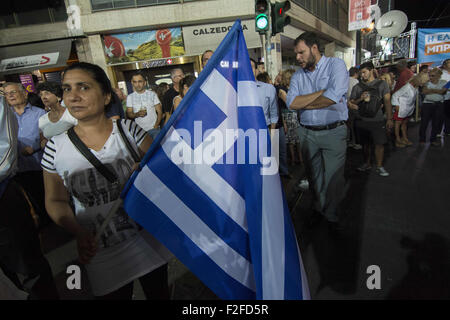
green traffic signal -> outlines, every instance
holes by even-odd
[[[285,14],[291,7],[290,2],[288,1],[283,1],[281,2],[276,2],[273,4],[271,4],[272,22],[272,36],[276,35],[278,33],[282,33],[284,30],[284,26],[290,24],[290,17]]]
[[[255,23],[256,31],[260,33],[261,34],[265,34],[269,29],[270,25],[269,20],[270,8],[270,4],[269,0],[255,0]]]

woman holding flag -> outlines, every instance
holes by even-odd
[[[148,299],[168,299],[167,264],[154,248],[146,242],[141,234],[138,226],[125,212],[121,207],[113,214],[112,219],[108,221],[108,213],[118,207],[120,193],[130,174],[152,143],[151,137],[134,123],[129,120],[110,120],[104,114],[110,105],[112,90],[110,82],[105,73],[99,66],[87,63],[78,63],[70,66],[65,70],[62,84],[64,101],[70,112],[79,122],[75,127],[50,139],[46,146],[42,163],[46,197],[46,207],[52,219],[59,225],[76,236],[80,263],[85,264],[94,296],[98,299],[132,299],[133,281],[138,278]],[[74,208],[73,212],[69,198],[73,198]]]

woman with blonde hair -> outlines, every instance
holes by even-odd
[[[393,82],[393,81],[390,74],[389,73],[385,73],[383,74],[378,78],[384,81],[388,84],[390,90],[392,88]]]
[[[299,122],[296,111],[290,110],[287,108],[285,103],[286,101],[287,92],[289,88],[291,78],[295,71],[294,69],[288,69],[281,72],[280,86],[276,88],[278,88],[278,94],[280,107],[283,120],[286,124],[286,142],[289,147],[290,154],[291,164],[296,163],[302,163],[302,158],[300,148],[300,142],[297,130],[299,126]],[[296,158],[295,151],[295,146],[297,150],[297,156]]]
[[[395,110],[394,116],[395,126],[394,125],[396,139],[395,143],[396,147],[403,148],[412,145],[412,143],[407,136],[407,125],[409,118],[413,112],[415,107],[417,93],[419,88],[429,81],[428,73],[419,73],[411,78],[407,83],[392,95],[391,103]],[[401,130],[402,135],[399,134]]]

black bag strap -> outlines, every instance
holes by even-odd
[[[68,130],[68,136],[71,141],[81,154],[111,183],[118,183],[118,179],[116,175],[112,172],[102,163],[98,160],[95,156],[81,140],[75,132],[73,127]]]
[[[135,162],[140,162],[141,160],[141,159],[137,153],[133,148],[127,137],[128,136],[126,136],[121,123],[121,121],[120,119],[116,121],[117,126],[119,130],[119,132],[128,150]]]

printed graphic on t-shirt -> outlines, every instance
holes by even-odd
[[[118,200],[123,186],[127,180],[133,163],[124,159],[119,159],[112,163],[104,164],[110,170],[115,173],[119,180],[119,184],[111,184],[96,168],[90,168],[70,174],[66,171],[64,174],[64,180],[69,192],[84,210],[78,210],[77,219],[81,225],[87,229],[96,233],[100,228],[105,220],[114,201]],[[129,218],[122,207],[115,214],[108,224],[100,238],[102,247],[107,248],[116,245],[137,235],[137,224]]]

